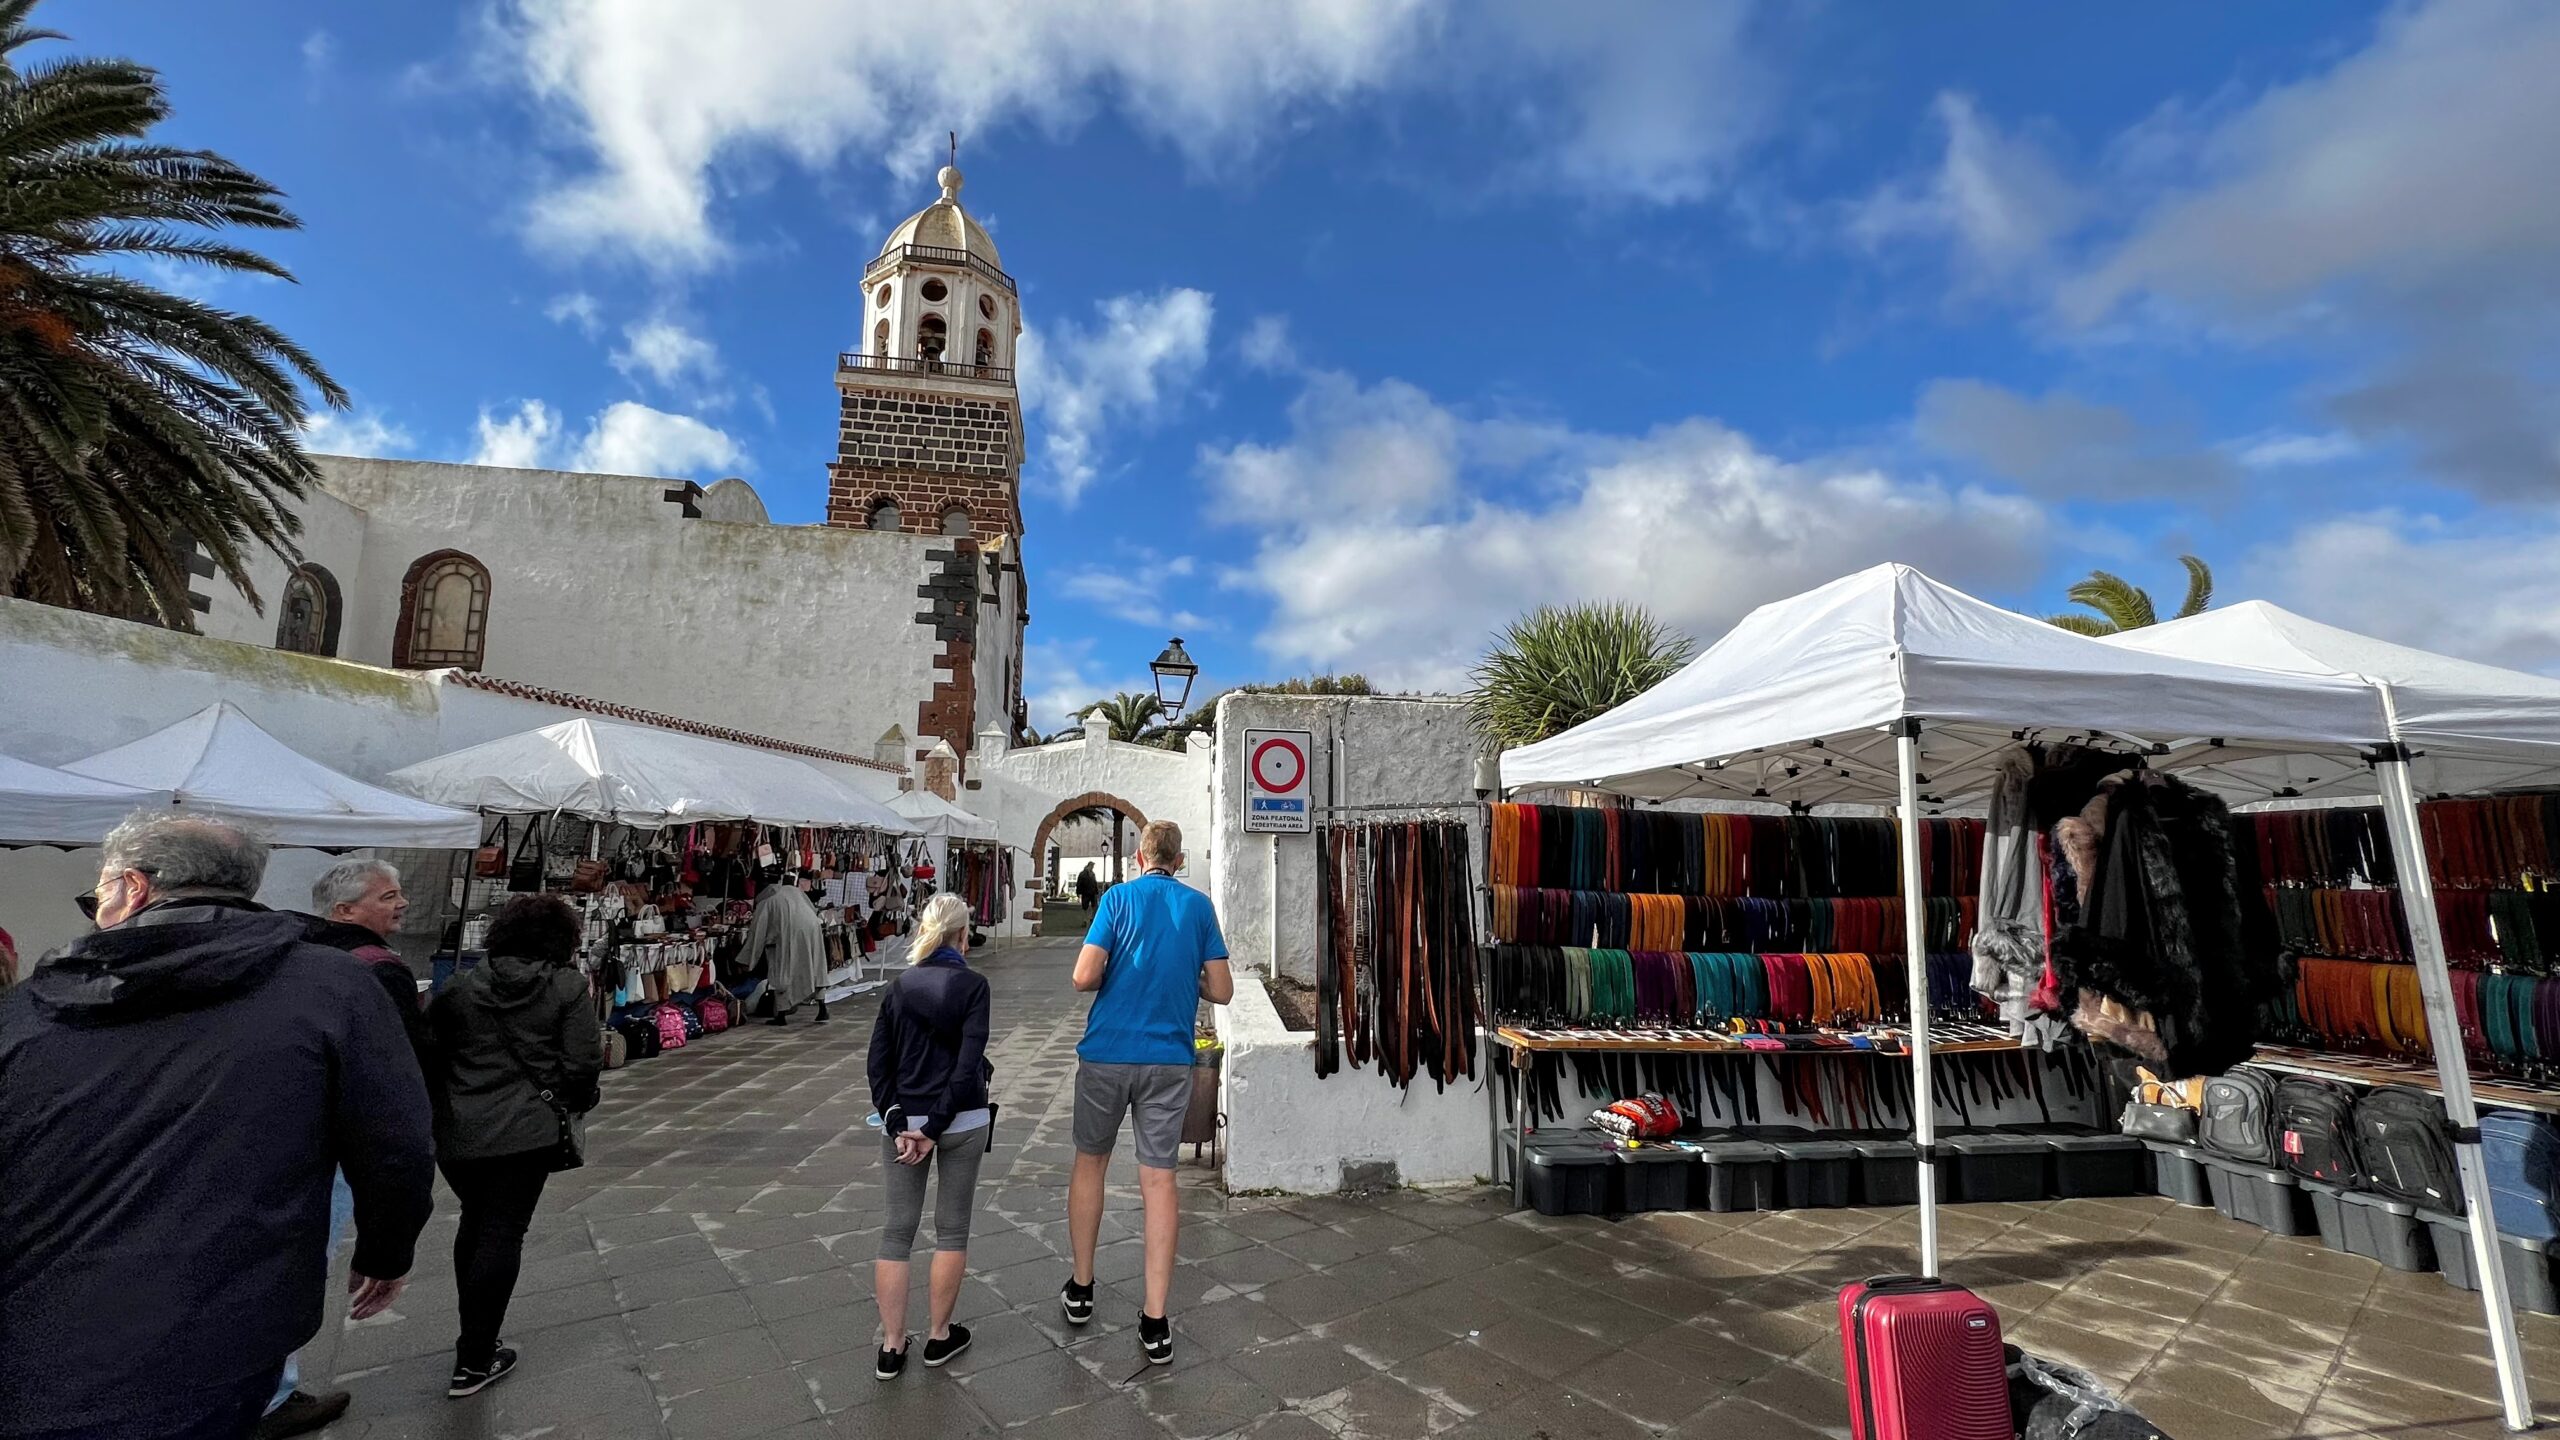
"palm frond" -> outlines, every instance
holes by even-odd
[[[1487,741],[1507,749],[1536,742],[1621,705],[1677,672],[1693,655],[1693,643],[1667,628],[1638,606],[1606,603],[1536,609],[1505,628],[1473,671],[1474,688],[1466,698],[1476,728]]]
[[[2046,617],[2047,623],[2076,634],[2092,637],[2101,637],[2118,632],[2111,623],[2097,617],[2066,613]]]
[[[2205,561],[2193,555],[2182,555],[2180,559],[2189,576],[2186,596],[2177,613],[2176,618],[2186,618],[2204,613],[2211,605],[2214,593],[2214,582],[2211,569]]]

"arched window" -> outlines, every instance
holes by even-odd
[[[972,532],[971,514],[964,506],[954,505],[945,509],[940,516],[939,531],[944,536],[969,536]]]
[[[930,362],[939,361],[945,353],[947,334],[945,321],[938,314],[926,314],[918,320],[917,358]]]
[[[300,566],[288,577],[280,606],[276,649],[325,656],[337,655],[342,608],[340,590],[333,576],[323,567],[307,563]]]
[[[872,355],[885,358],[890,354],[889,321],[883,317],[874,327]]]
[[[993,365],[995,360],[995,343],[992,331],[982,327],[976,333],[975,365],[982,370]]]
[[[483,664],[491,580],[486,567],[465,553],[449,550],[426,555],[411,566],[403,582],[399,623],[394,639],[394,666],[410,668],[456,667],[477,670]]]
[[[948,288],[940,278],[928,277],[921,285],[920,292],[925,300],[939,303],[948,297]]]
[[[902,529],[902,518],[898,507],[892,499],[881,497],[874,501],[868,514],[868,527],[876,531],[896,531]]]

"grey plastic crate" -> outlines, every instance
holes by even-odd
[[[1839,1208],[1851,1204],[1856,1147],[1847,1141],[1817,1140],[1783,1140],[1774,1145],[1778,1156],[1778,1187],[1781,1208]]]
[[[1712,1212],[1736,1212],[1776,1208],[1778,1201],[1776,1170],[1778,1159],[1776,1148],[1768,1143],[1744,1138],[1718,1138],[1704,1142],[1696,1175],[1696,1202]]]
[[[2151,1193],[2152,1179],[2149,1155],[2141,1141],[2120,1134],[2085,1131],[2049,1133],[2045,1138],[2052,1154],[2052,1193],[2059,1198],[2115,1197]]]
[[[2406,1272],[2422,1272],[2437,1269],[2435,1250],[2427,1228],[2412,1205],[2368,1193],[2343,1190],[2313,1181],[2302,1181],[2301,1188],[2311,1196],[2320,1237],[2329,1248],[2377,1260],[2389,1268]]]
[[[2312,1199],[2289,1172],[2243,1161],[2197,1152],[2205,1170],[2213,1206],[2227,1218],[2258,1226],[2275,1234],[2291,1237],[2318,1234],[2319,1226]]]
[[[2145,1140],[2142,1144],[2152,1157],[2155,1192],[2184,1206],[2212,1207],[2214,1202],[2207,1176],[2207,1166],[2195,1147],[2171,1142]]]
[[[2018,1133],[1988,1133],[1952,1136],[1941,1144],[1942,1151],[1952,1154],[1957,1198],[1966,1202],[2024,1202],[2046,1198],[2050,1149],[2042,1136]]]
[[[1857,1152],[1857,1203],[1864,1206],[1907,1206],[1919,1203],[1915,1143],[1907,1138],[1884,1136],[1861,1136],[1851,1141]],[[1937,1197],[1942,1203],[1955,1199],[1955,1168],[1952,1156],[1943,1155],[1934,1168]]]
[[[2560,1314],[2560,1286],[2555,1286],[2552,1265],[2553,1241],[2501,1235],[2501,1248],[2511,1296],[2518,1307],[2543,1314]],[[2464,1218],[2420,1209],[2419,1218],[2426,1224],[2444,1282],[2459,1289],[2477,1291],[2478,1281],[2472,1256],[2470,1227]]]
[[[1632,1148],[1618,1148],[1612,1153],[1620,1168],[1617,1178],[1623,1211],[1630,1212],[1689,1209],[1692,1201],[1692,1173],[1698,1163],[1695,1152],[1666,1146],[1649,1145]]]
[[[1552,1216],[1581,1214],[1604,1215],[1620,1211],[1615,1185],[1618,1168],[1609,1149],[1599,1144],[1568,1142],[1530,1146],[1526,1159],[1527,1192],[1532,1205],[1540,1214]]]

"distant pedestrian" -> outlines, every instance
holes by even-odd
[[[392,1000],[412,1052],[426,1074],[425,1020],[414,978],[405,961],[384,942],[398,927],[408,907],[396,867],[376,859],[355,859],[335,864],[314,882],[307,938],[317,945],[344,951],[363,963]],[[303,1391],[300,1352],[288,1356],[278,1388],[255,1432],[256,1440],[282,1440],[321,1429],[342,1417],[350,1407],[351,1395],[345,1390]],[[342,1174],[333,1179],[329,1234],[324,1252],[324,1268],[337,1249],[352,1218],[352,1195]]]
[[[1088,911],[1092,910],[1099,896],[1101,888],[1092,863],[1088,862],[1083,866],[1075,884],[1075,890],[1082,908]]]
[[[159,814],[134,816],[108,835],[97,885],[78,900],[100,927],[54,955],[0,999],[0,1273],[0,1437],[87,1440],[142,1436],[234,1440],[253,1434],[286,1361],[322,1324],[332,1174],[345,1174],[356,1231],[350,1315],[369,1319],[399,1296],[433,1200],[428,1096],[384,992],[343,954],[307,942],[307,918],[254,904],[268,850],[239,828],[204,816]]]
[[[785,1025],[788,1014],[815,997],[818,1007],[812,1023],[823,1023],[829,1018],[823,993],[826,971],[824,927],[807,892],[793,875],[764,885],[756,899],[752,920],[738,963],[762,973],[774,1008],[769,1024]]]
[[[1108,1168],[1122,1122],[1134,1114],[1144,1216],[1144,1302],[1139,1327],[1142,1352],[1155,1365],[1172,1362],[1168,1307],[1180,1218],[1174,1166],[1192,1090],[1196,1015],[1201,999],[1225,1005],[1235,990],[1225,944],[1209,898],[1174,878],[1185,862],[1179,826],[1160,820],[1144,827],[1139,846],[1144,875],[1105,892],[1072,973],[1076,990],[1096,992],[1078,1054],[1073,1130],[1076,1152],[1068,1205],[1074,1270],[1060,1297],[1067,1322],[1081,1326],[1093,1317],[1096,1251]]]
[[[490,923],[484,964],[457,973],[437,996],[428,1013],[444,1085],[436,1136],[439,1164],[462,1209],[453,1254],[461,1324],[448,1396],[468,1397],[506,1377],[517,1365],[518,1355],[499,1338],[520,1270],[524,1239],[550,1173],[583,1164],[583,1116],[595,1107],[603,1058],[601,1032],[585,975],[573,963],[584,929],[576,911],[555,895],[533,894],[509,900]]]
[[[883,1381],[897,1377],[905,1364],[911,1250],[923,1213],[928,1167],[936,1172],[934,1257],[929,1278],[929,1328],[923,1353],[925,1366],[939,1368],[968,1347],[971,1333],[952,1319],[966,1270],[966,1254],[979,1167],[991,1144],[995,1107],[988,1101],[992,1067],[985,1057],[991,1026],[991,992],[987,980],[966,966],[970,909],[960,897],[946,893],[927,902],[911,945],[910,967],[895,978],[882,1001],[870,1043],[868,1071],[874,1106],[882,1117],[888,1210],[875,1267],[875,1285],[883,1330],[874,1374]]]

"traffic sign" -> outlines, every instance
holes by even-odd
[[[1311,830],[1310,771],[1313,737],[1309,730],[1250,730],[1245,731],[1246,831],[1250,833],[1307,833]]]

